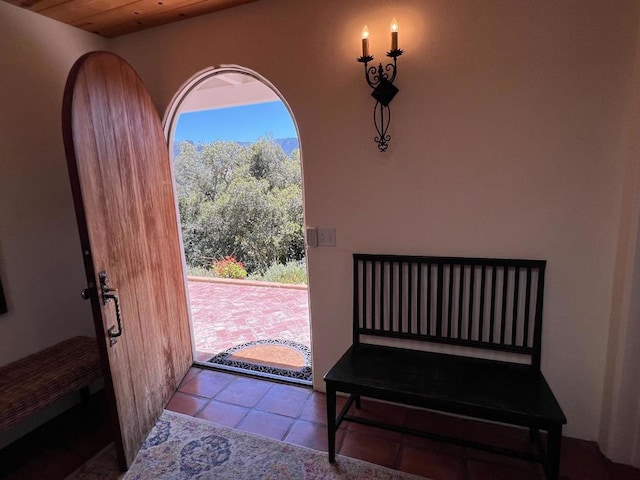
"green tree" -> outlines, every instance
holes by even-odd
[[[279,247],[277,259],[280,263],[285,264],[291,260],[299,260],[303,258],[305,254],[304,247],[304,237],[302,225],[303,221],[302,190],[300,185],[294,184],[290,184],[283,188],[274,190],[274,200],[276,204],[276,208],[280,216],[280,221],[278,225]]]
[[[240,166],[246,163],[247,149],[235,142],[218,142],[202,145],[195,145],[190,142],[182,142],[179,153],[175,162],[175,171],[177,188],[179,197],[187,196],[194,192],[198,192],[209,200],[214,201],[218,195],[226,190],[232,179],[234,171]]]
[[[251,146],[250,174],[257,179],[267,179],[271,188],[276,187],[281,187],[285,185],[285,180],[282,176],[282,165],[286,162],[287,157],[281,146],[275,142],[271,135],[263,138]]]
[[[244,264],[248,272],[263,272],[274,263],[284,263],[304,258],[304,240],[302,230],[302,193],[299,150],[287,156],[280,146],[269,136],[247,147],[234,142],[216,142],[204,145],[195,145],[189,142],[182,142],[175,163],[176,180],[186,260],[190,267],[209,267],[213,261],[232,255]]]
[[[217,205],[208,200],[199,192],[194,192],[187,197],[182,197],[178,199],[182,233],[186,262],[189,266],[209,268],[212,261],[219,255],[216,247],[217,243],[216,239],[224,221],[217,212]]]
[[[267,181],[263,179],[259,180],[249,176],[235,178],[230,187],[221,198],[219,213],[221,217],[225,219],[219,241],[219,246],[229,252],[244,263],[248,271],[265,270],[277,257],[280,241],[278,229],[281,217]]]

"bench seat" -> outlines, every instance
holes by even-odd
[[[463,415],[528,427],[533,427],[546,430],[551,425],[566,423],[566,418],[542,374],[529,366],[483,359],[364,344],[351,347],[325,376],[325,382],[335,390],[390,401]]]
[[[101,366],[96,339],[88,337],[78,336],[66,340],[41,351],[0,367],[0,430],[13,426],[33,413],[67,395],[84,388],[102,376]]]

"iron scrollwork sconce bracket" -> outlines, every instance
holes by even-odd
[[[389,105],[399,90],[394,84],[397,72],[397,58],[405,52],[401,49],[395,49],[386,53],[386,56],[393,59],[393,63],[389,63],[384,66],[381,62],[378,67],[367,65],[372,61],[374,57],[369,55],[359,57],[357,61],[364,64],[365,78],[368,84],[373,90],[371,94],[376,101],[374,108],[374,123],[378,135],[374,138],[377,144],[380,152],[386,151],[388,147],[388,143],[391,137],[387,133],[389,126],[391,117],[391,113]]]

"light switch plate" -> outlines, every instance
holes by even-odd
[[[306,238],[307,246],[312,247],[317,247],[318,245],[318,232],[317,228],[313,227],[307,227],[306,232]]]
[[[318,236],[318,245],[321,246],[336,247],[336,228],[320,228],[317,230]]]

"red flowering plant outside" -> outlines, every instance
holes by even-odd
[[[222,278],[243,279],[247,276],[247,272],[244,267],[243,263],[237,260],[232,256],[227,256],[223,259],[212,262],[212,270],[216,276]]]

